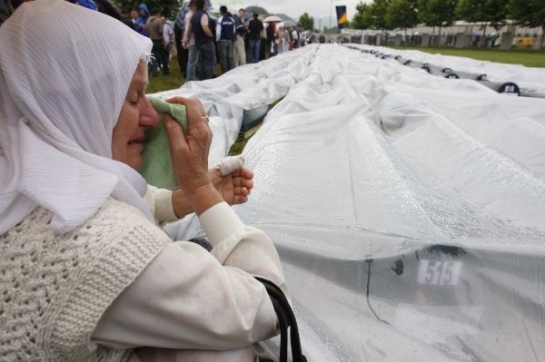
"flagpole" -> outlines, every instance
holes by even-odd
[[[331,14],[333,14],[332,10],[333,4],[333,0],[330,0],[330,29],[329,29],[331,32],[332,24],[332,19],[333,15]]]

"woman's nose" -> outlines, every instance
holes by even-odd
[[[145,98],[142,103],[141,107],[140,116],[140,120],[139,124],[143,127],[153,127],[157,126],[160,121],[160,117],[156,110],[153,107],[147,98]]]

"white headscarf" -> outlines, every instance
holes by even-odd
[[[55,214],[50,226],[57,232],[66,232],[80,225],[97,211],[109,196],[134,206],[142,211],[149,219],[154,220],[142,197],[146,190],[146,183],[138,173],[125,164],[112,160],[111,145],[112,131],[117,121],[131,80],[140,60],[149,58],[151,42],[116,19],[62,0],[42,0],[23,3],[0,29],[0,235],[24,219],[39,204]]]

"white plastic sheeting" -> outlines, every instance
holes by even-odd
[[[301,330],[304,351],[310,361],[545,361],[545,100],[502,96],[474,81],[445,79],[336,45],[316,45],[234,70],[213,81],[193,83],[167,94],[196,95],[207,103],[213,117],[214,143],[227,144],[234,136],[215,133],[234,130],[241,120],[241,111],[283,98],[268,114],[262,127],[248,143],[244,151],[248,165],[255,171],[255,187],[248,203],[234,208],[244,221],[265,231],[274,241],[280,253]],[[175,239],[187,239],[202,233],[194,216],[165,227]],[[225,155],[221,148],[213,148],[211,160]],[[267,350],[277,352],[276,339],[265,344]]]
[[[453,72],[461,74],[472,75],[476,77],[483,74],[487,76],[487,80],[494,83],[499,84],[510,82],[517,84],[521,89],[523,94],[528,96],[545,98],[545,73],[542,68],[537,68],[527,67],[517,64],[503,64],[460,57],[437,54],[433,54],[412,50],[402,50],[383,47],[355,44],[350,44],[350,47],[363,50],[371,50],[380,54],[389,55],[393,57],[398,56],[402,57],[404,61],[410,60],[419,64],[427,64],[431,67],[441,69],[450,68]]]

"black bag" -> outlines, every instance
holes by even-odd
[[[290,328],[290,337],[292,356],[292,362],[308,362],[302,351],[298,328],[296,319],[292,309],[285,295],[277,285],[266,279],[256,277],[256,279],[264,285],[270,297],[279,321],[281,338],[279,362],[288,362],[288,328]]]

